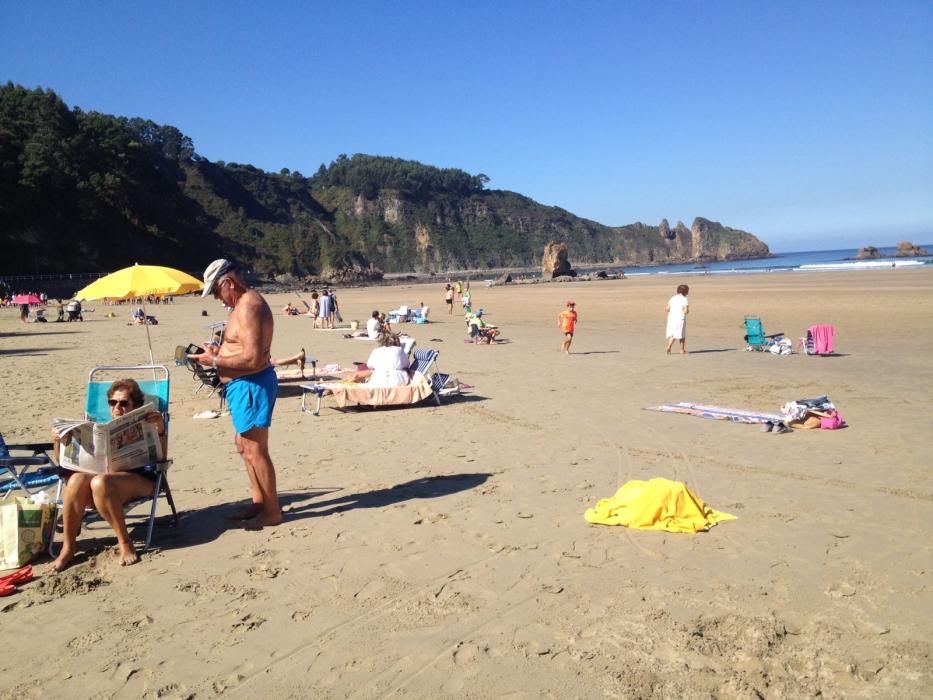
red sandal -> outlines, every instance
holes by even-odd
[[[30,582],[33,578],[32,565],[27,565],[13,573],[0,577],[0,589],[2,589],[6,586],[14,586]]]

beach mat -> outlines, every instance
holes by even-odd
[[[646,407],[642,410],[648,410],[669,413],[697,416],[702,418],[718,420],[726,420],[739,423],[750,423],[781,422],[786,419],[783,415],[775,413],[767,413],[742,409],[684,402],[667,403],[656,406]]]

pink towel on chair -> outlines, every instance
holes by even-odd
[[[815,354],[828,354],[834,352],[834,338],[835,330],[833,325],[814,325],[807,330],[813,340],[813,350]]]

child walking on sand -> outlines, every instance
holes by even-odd
[[[564,335],[561,348],[564,353],[569,355],[578,316],[575,310],[575,302],[569,299],[566,303],[566,309],[559,314],[558,319],[558,324]]]

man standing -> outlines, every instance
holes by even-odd
[[[566,303],[566,309],[559,314],[558,319],[558,323],[564,335],[561,348],[564,353],[569,355],[572,341],[578,316],[575,310],[575,302],[569,299]]]
[[[236,449],[244,460],[251,487],[252,504],[234,519],[245,521],[247,530],[279,524],[283,520],[276,489],[276,476],[268,448],[268,440],[278,385],[274,369],[269,362],[274,323],[271,309],[260,294],[248,286],[231,261],[219,258],[211,263],[204,272],[204,296],[212,295],[233,309],[225,330],[223,343],[218,347],[211,345],[201,354],[188,356],[203,366],[214,368],[225,385],[225,395],[235,430]]]

